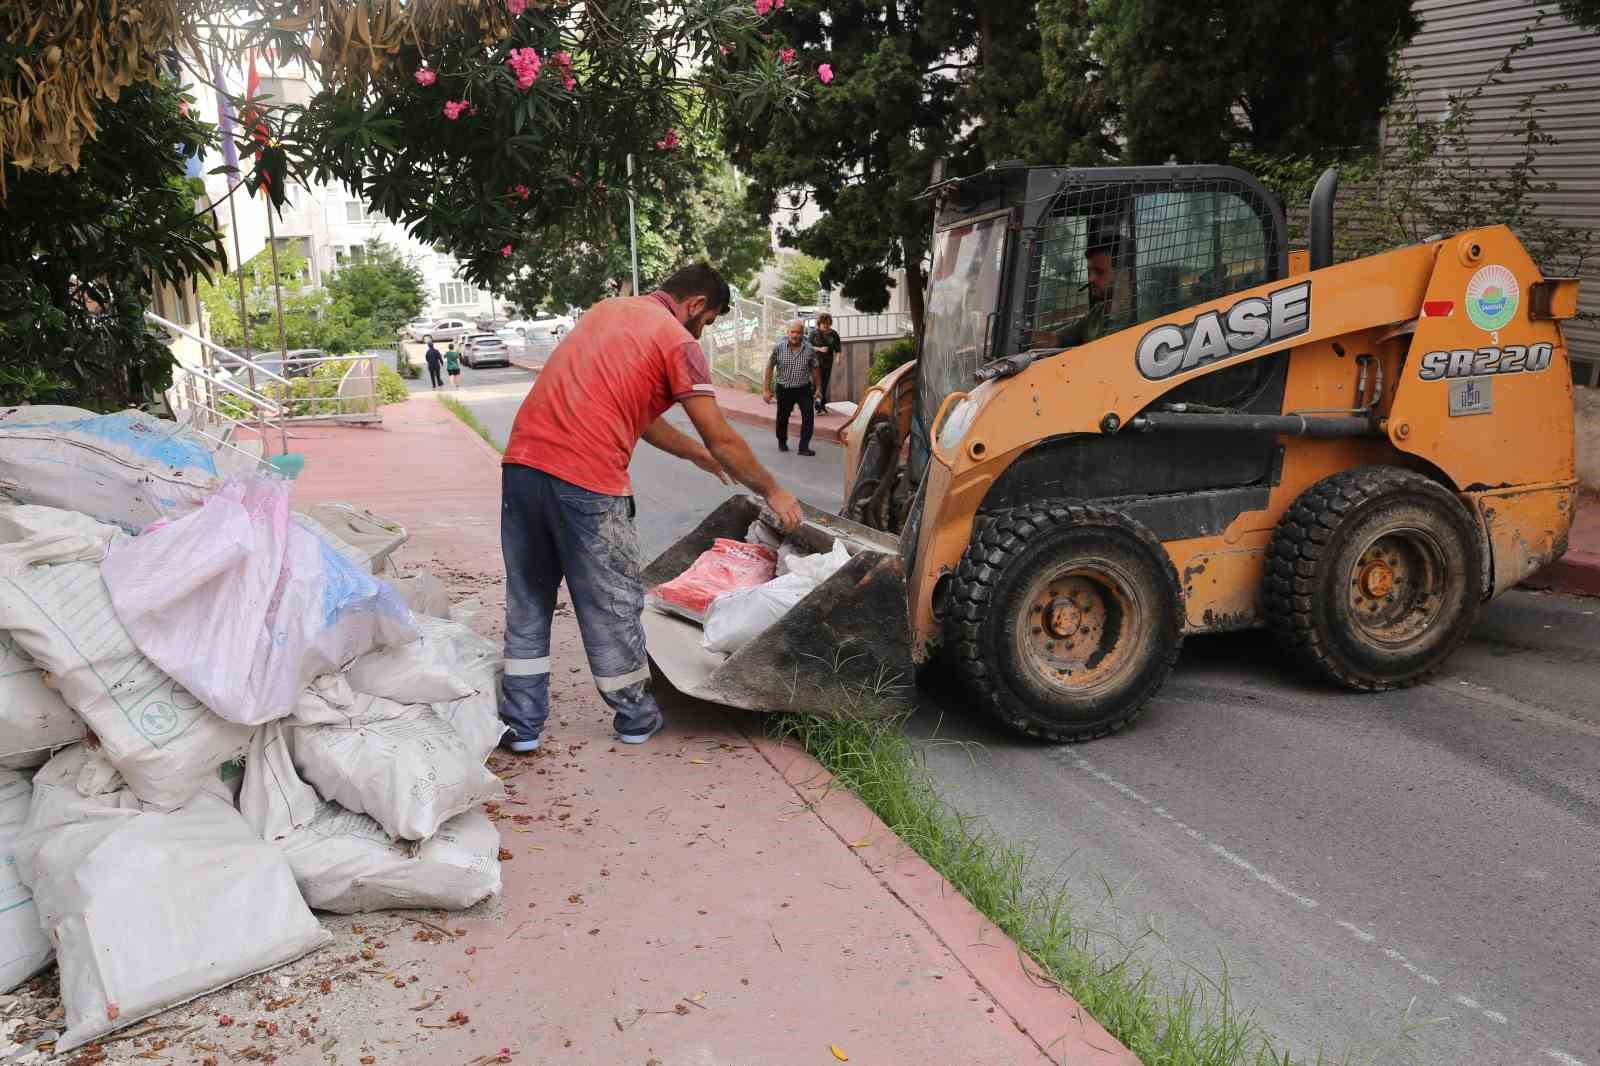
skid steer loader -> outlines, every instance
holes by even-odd
[[[919,357],[870,388],[846,432],[845,507],[837,518],[810,511],[800,540],[822,550],[837,536],[852,547],[852,563],[744,649],[727,659],[699,651],[692,624],[652,620],[650,651],[668,680],[698,695],[753,709],[827,708],[840,692],[878,684],[941,657],[975,703],[1017,732],[1058,742],[1090,739],[1127,725],[1168,676],[1185,636],[1266,626],[1286,651],[1328,682],[1369,692],[1413,684],[1438,667],[1465,638],[1482,604],[1563,554],[1575,503],[1572,378],[1560,321],[1577,313],[1577,280],[1544,277],[1508,228],[1488,226],[1337,264],[1333,260],[1334,171],[1324,174],[1311,198],[1309,249],[1289,251],[1282,208],[1248,173],[1222,166],[1076,169],[1000,166],[927,189],[936,224]],[[742,537],[760,504],[735,498],[651,567],[647,580],[673,577],[718,535]]]

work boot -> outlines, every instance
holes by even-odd
[[[622,727],[619,718],[614,718],[613,726],[619,740],[623,743],[632,745],[643,744],[665,727],[664,715],[658,713],[652,721],[642,726]]]
[[[541,742],[539,738],[525,739],[519,738],[513,733],[507,732],[500,745],[513,754],[528,754],[539,750]]]

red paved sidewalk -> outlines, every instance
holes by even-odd
[[[1600,596],[1600,498],[1585,495],[1580,500],[1569,536],[1568,551],[1563,557],[1524,582],[1524,586],[1573,595]]]
[[[729,387],[718,387],[716,392],[719,405],[729,420],[760,426],[775,427],[775,405],[767,405],[760,394]],[[840,443],[842,431],[849,420],[846,416],[830,413],[815,416],[813,436],[816,440]],[[543,366],[543,360],[526,359],[513,355],[512,362],[516,365],[535,372]],[[801,415],[797,409],[790,419],[790,439],[797,444],[801,425]]]
[[[691,1063],[836,1064],[830,1044],[862,1064],[953,1063],[1005,1066],[1034,1062],[1136,1066],[1136,1061],[1074,1002],[1029,972],[1018,949],[844,790],[826,791],[828,775],[801,750],[763,740],[761,719],[682,701],[668,701],[669,729],[640,749],[611,742],[608,712],[592,686],[574,619],[564,610],[555,619],[552,686],[555,704],[542,752],[529,758],[497,757],[498,771],[516,791],[501,812],[505,889],[486,909],[431,919],[453,937],[436,943],[413,939],[414,928],[369,915],[365,940],[379,951],[359,998],[318,1004],[322,1026],[338,1033],[382,1035],[365,1043],[380,1063],[470,1063],[505,1046],[519,1063],[687,1064]],[[427,396],[385,409],[382,428],[302,427],[290,444],[307,458],[294,492],[297,504],[346,499],[400,522],[411,532],[400,563],[433,567],[458,596],[475,593],[488,607],[474,625],[488,636],[499,634],[503,599],[498,533],[499,456]],[[389,978],[414,972],[423,980],[397,989]],[[445,1017],[458,1010],[471,1020],[456,1026]]]

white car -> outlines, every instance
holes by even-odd
[[[474,324],[459,318],[447,318],[424,324],[419,331],[415,328],[417,324],[407,327],[414,339],[426,342],[442,343],[459,341],[469,334],[478,332]]]
[[[509,347],[502,338],[492,333],[474,333],[467,336],[462,347],[462,357],[466,366],[476,369],[486,365],[511,366]]]
[[[540,311],[529,318],[510,321],[498,331],[501,336],[513,335],[523,342],[533,342],[558,339],[573,327],[574,319],[569,316]]]

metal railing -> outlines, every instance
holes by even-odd
[[[735,298],[733,307],[702,335],[701,343],[712,365],[713,372],[726,379],[756,385],[761,384],[769,353],[789,322],[797,318],[797,305],[772,297],[766,297],[758,301],[741,298]]]
[[[891,313],[839,315],[833,318],[833,327],[840,335],[841,340],[906,336],[912,332],[911,315],[901,312]]]

